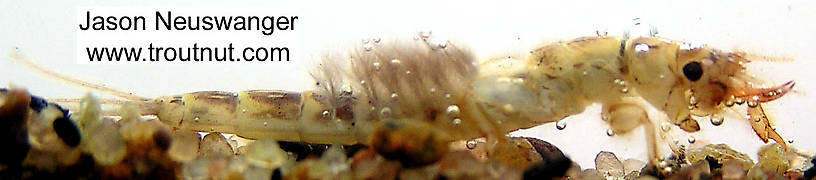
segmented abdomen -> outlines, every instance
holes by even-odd
[[[174,128],[197,131],[210,132],[233,133],[245,138],[254,139],[261,139],[270,138],[282,141],[290,141],[331,144],[335,143],[346,144],[353,144],[358,142],[358,129],[368,129],[355,127],[369,125],[370,123],[356,123],[351,105],[344,107],[338,107],[333,110],[320,101],[322,97],[310,91],[301,93],[297,92],[270,90],[254,90],[235,93],[211,91],[189,93],[181,96],[174,97],[170,100],[162,101],[161,108],[157,114],[160,120]]]

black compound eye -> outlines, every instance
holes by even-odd
[[[172,135],[167,131],[159,130],[153,134],[153,138],[154,142],[159,148],[160,149],[164,151],[168,150],[172,142]]]
[[[68,146],[72,147],[76,147],[80,144],[81,136],[80,132],[78,128],[69,118],[65,117],[61,117],[54,120],[52,125],[56,133]]]
[[[703,73],[703,71],[700,63],[698,62],[690,62],[683,67],[683,73],[687,79],[693,82],[698,80],[702,77]]]
[[[38,113],[39,113],[45,108],[48,106],[48,102],[44,99],[36,96],[31,96],[31,100],[29,106],[32,109]]]

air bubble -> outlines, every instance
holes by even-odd
[[[788,139],[788,141],[786,142],[790,143],[794,143],[794,140],[792,139]]]
[[[263,126],[266,127],[268,124],[268,122],[263,122]]]
[[[451,94],[447,93],[445,94],[445,98],[450,99],[451,98]]]
[[[748,107],[753,108],[757,107],[757,106],[760,104],[756,101],[751,100],[747,102]]]
[[[477,144],[478,143],[474,140],[469,140],[466,142],[466,146],[467,148],[472,150],[472,149],[476,148]]]
[[[448,41],[443,38],[440,38],[436,37],[431,39],[431,43],[435,45],[440,48],[446,48],[448,43]]]
[[[694,96],[690,96],[689,99],[689,104],[690,106],[694,106],[698,104],[698,102]]]
[[[375,68],[375,70],[379,70],[380,68],[380,63],[378,62],[374,62],[373,65]]]
[[[385,117],[387,117],[391,116],[391,112],[392,113],[390,108],[388,107],[384,107],[386,108],[382,108],[380,112],[381,115]]]
[[[412,74],[411,73],[411,71],[406,71],[405,73],[408,75]]]
[[[506,113],[514,113],[515,111],[515,107],[511,104],[506,104],[502,106],[503,111]]]
[[[734,100],[734,104],[735,102],[737,105],[741,105],[746,102],[745,101],[745,100],[741,98],[738,98]]]
[[[608,31],[604,28],[605,29],[600,29],[596,30],[596,35],[599,37],[604,37],[608,35]]]
[[[723,123],[724,119],[724,117],[722,115],[718,114],[713,114],[710,116],[710,120],[712,124],[712,125],[717,126],[721,125]]]
[[[620,92],[623,93],[628,93],[629,91],[629,89],[627,88],[624,88],[620,89]]]
[[[634,48],[635,48],[636,51],[641,52],[648,52],[650,50],[650,46],[648,44],[640,43],[641,44],[636,44]]]
[[[395,65],[400,65],[401,63],[401,61],[397,59],[393,59],[389,62],[391,62],[391,64],[397,66]]]
[[[667,160],[661,160],[658,165],[660,168],[668,167],[669,164],[667,164],[669,163],[665,161]]]
[[[661,130],[664,130],[662,131],[667,132],[671,130],[671,126],[673,125],[667,122],[662,122],[661,125]]]
[[[363,47],[365,51],[371,51],[373,48],[373,44],[367,42],[363,44]]]
[[[429,91],[431,94],[435,93],[436,92],[436,88],[430,88]]]
[[[675,139],[672,140],[672,143],[677,144],[679,144],[680,140],[675,138]]]
[[[775,91],[770,91],[765,94],[763,94],[767,97],[771,97],[777,95]]]
[[[731,107],[736,103],[732,100],[726,100],[724,104],[726,107]]]
[[[374,43],[378,43],[381,42],[381,38],[377,37],[376,38],[372,38],[372,39]]]
[[[679,48],[682,50],[689,50],[693,49],[691,44],[687,43],[681,43]]]
[[[556,127],[558,130],[562,130],[566,128],[567,124],[565,120],[561,120],[556,122]]]
[[[696,142],[696,138],[693,136],[689,136],[687,140],[690,144],[692,144]]]
[[[453,124],[456,125],[460,125],[462,121],[460,118],[454,118],[452,121]]]
[[[360,83],[361,85],[365,85],[366,83],[366,81],[365,80],[361,80]]]
[[[608,137],[609,135],[610,137],[615,135],[615,132],[611,129],[607,129],[606,133]]]
[[[198,121],[201,119],[197,116],[195,116],[194,119],[194,121]]]
[[[632,20],[635,26],[636,25],[640,25],[641,23],[641,19],[638,17],[637,17],[633,19]]]
[[[325,117],[329,117],[330,113],[329,111],[325,110],[322,112],[322,115],[325,119]]]
[[[451,105],[447,107],[446,111],[448,116],[455,116],[459,114],[460,112],[460,108],[456,105]]]
[[[431,34],[431,31],[420,31],[419,34],[420,38],[426,39],[431,36],[432,32]]]
[[[394,99],[398,98],[398,94],[396,93],[392,93],[391,96],[392,99]]]

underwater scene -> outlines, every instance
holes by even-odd
[[[205,2],[4,2],[0,12],[0,84],[0,141],[6,149],[0,157],[0,179],[814,179],[816,175],[816,133],[811,132],[816,104],[814,76],[816,53],[810,46],[816,40],[812,2],[802,1],[770,2],[721,1],[523,2],[379,2],[357,1],[290,2],[286,1]]]

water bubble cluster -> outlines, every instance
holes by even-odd
[[[759,104],[759,98],[758,96],[754,96],[749,100],[747,101],[747,105],[752,108],[754,108],[758,106]]]
[[[621,89],[619,91],[622,93],[628,93],[629,91],[629,87],[628,89],[627,84],[624,80],[617,78],[612,82],[617,85],[621,87]]]

